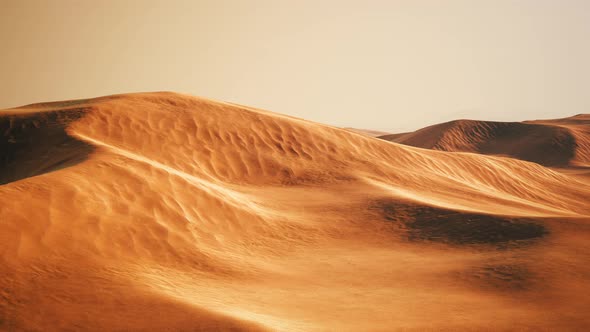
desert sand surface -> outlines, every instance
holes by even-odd
[[[510,157],[533,162],[552,167],[566,168],[577,167],[586,168],[590,167],[590,114],[580,114],[569,118],[550,120],[542,120],[518,122],[503,122],[468,120],[457,120],[426,127],[410,133],[381,135],[377,137],[390,141],[417,147],[454,152],[469,152]]]
[[[572,170],[588,164],[587,144],[588,116],[519,125],[490,144],[498,147],[514,138],[515,151],[484,150],[477,142],[465,142],[467,153],[430,150],[389,142],[345,130],[261,110],[179,94],[164,92],[120,95],[84,100],[36,104],[0,111],[0,331],[484,331],[587,330],[590,326],[590,178]],[[545,131],[554,136],[557,154],[545,149]],[[450,145],[462,147],[462,139],[449,135]],[[433,142],[442,142],[435,134],[425,134]],[[472,152],[499,154],[513,157],[491,156]],[[527,150],[538,155],[520,154]]]
[[[391,135],[391,133],[382,131],[367,129],[354,128],[348,127],[346,127],[342,129],[344,129],[353,132],[366,135],[370,137],[377,137]]]

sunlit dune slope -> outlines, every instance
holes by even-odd
[[[534,163],[509,158],[428,150],[387,142],[344,130],[265,111],[173,93],[143,93],[34,105],[1,111],[0,260],[0,330],[188,330],[274,330],[289,331],[435,329],[577,328],[590,323],[585,311],[590,302],[584,294],[589,277],[590,186],[584,178],[558,172]]]
[[[371,137],[375,137],[389,135],[391,134],[386,132],[381,131],[364,129],[352,128],[346,127],[348,128],[342,128],[344,129],[353,132],[366,135]]]
[[[472,152],[493,155],[501,155],[538,163],[547,166],[563,167],[570,166],[590,166],[590,124],[589,115],[579,115],[565,119],[519,122],[501,122],[466,120],[459,120],[430,126],[411,133],[387,135],[380,136],[380,138],[390,141],[417,147],[446,151]]]

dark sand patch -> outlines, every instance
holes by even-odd
[[[472,213],[449,210],[427,206],[414,205],[409,203],[381,201],[375,204],[382,212],[384,218],[389,221],[398,223],[399,227],[405,230],[409,241],[432,241],[461,245],[484,244],[496,245],[515,244],[540,238],[548,234],[547,229],[538,221],[527,218],[518,218]]]
[[[49,172],[73,165],[85,160],[94,149],[92,145],[70,136],[66,131],[68,125],[84,116],[91,109],[87,108],[76,108],[74,109],[50,111],[35,113],[11,114],[0,114],[0,185]]]

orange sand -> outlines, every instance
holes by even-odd
[[[378,137],[393,142],[418,147],[446,151],[472,152],[481,154],[506,156],[554,167],[568,167],[572,166],[586,168],[590,167],[590,115],[581,114],[569,118],[550,120],[543,120],[519,122],[503,122],[460,120],[430,126],[410,133],[382,135]]]
[[[111,96],[88,100],[30,105],[0,112],[0,261],[0,330],[54,331],[105,330],[175,331],[244,330],[294,331],[489,330],[581,330],[590,325],[590,287],[590,178],[574,172],[551,169],[539,164],[503,157],[426,150],[384,141],[337,128],[251,108],[172,93],[149,93]],[[558,125],[582,136],[589,131],[587,124],[565,122]],[[589,160],[582,152],[571,159],[581,168]]]

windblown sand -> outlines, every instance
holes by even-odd
[[[569,118],[550,120],[543,120],[519,122],[504,122],[460,120],[434,125],[409,133],[379,135],[381,139],[412,146],[451,152],[469,152],[510,157],[554,167],[580,167],[585,169],[590,168],[590,114],[580,114]]]
[[[230,330],[269,331],[582,330],[590,327],[590,178],[569,167],[583,168],[589,160],[579,137],[575,146],[555,147],[570,158],[537,149],[539,164],[505,157],[421,149],[257,109],[171,93],[150,93],[111,96],[87,100],[37,104],[0,112],[0,331],[193,331]],[[561,136],[561,127],[577,138],[588,132],[587,125],[564,121],[548,134]],[[518,140],[519,147],[546,139],[546,132],[537,139]],[[446,136],[461,142],[459,129]]]

